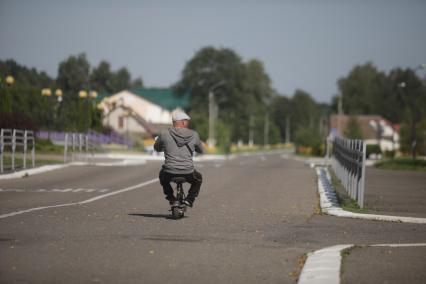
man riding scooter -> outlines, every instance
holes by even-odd
[[[188,128],[190,117],[185,113],[181,111],[176,111],[172,116],[173,127],[163,131],[155,140],[154,149],[158,152],[164,151],[165,161],[159,174],[160,183],[163,187],[163,191],[167,199],[172,206],[176,199],[173,193],[173,189],[170,184],[172,177],[184,177],[186,181],[191,184],[188,194],[184,202],[187,206],[192,207],[196,198],[199,193],[202,181],[202,174],[195,170],[193,162],[193,152],[203,153],[204,149],[197,132]]]

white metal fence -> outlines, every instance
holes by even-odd
[[[84,160],[87,161],[89,153],[93,155],[94,150],[98,145],[91,140],[89,134],[75,133],[65,133],[64,142],[64,164],[68,161]]]
[[[331,154],[331,165],[336,175],[351,198],[357,201],[358,205],[363,209],[364,203],[365,170],[366,150],[365,141],[348,139],[337,136],[328,140],[328,147],[331,147],[331,152],[329,148],[327,153]]]
[[[31,163],[32,167],[35,167],[35,142],[34,135],[33,131],[12,129],[0,129],[0,173],[3,173],[5,170],[5,153],[10,153],[10,166],[8,165],[13,172],[19,165],[17,163],[16,154],[22,154],[22,168],[25,169],[27,168],[27,155],[30,154],[31,156]]]

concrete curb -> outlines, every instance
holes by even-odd
[[[352,244],[348,244],[344,245],[338,245],[321,249],[308,254],[308,256],[298,281],[298,284],[336,284],[340,283],[340,271],[342,262],[341,251],[356,246]],[[386,246],[391,247],[415,247],[426,246],[426,243],[415,243],[411,244],[384,244],[364,245],[361,247],[382,247]]]
[[[354,246],[349,244],[350,245],[338,245],[318,250],[309,254],[301,273],[300,278],[299,276],[298,284],[336,284],[340,283],[341,252],[344,249]]]
[[[343,210],[339,205],[337,199],[335,192],[331,183],[331,179],[329,171],[326,167],[315,167],[318,178],[318,191],[320,195],[320,203],[322,211],[327,214],[340,217],[353,218],[381,221],[399,222],[408,223],[426,224],[426,218],[411,217],[399,216],[379,215],[375,214],[368,214],[356,213]]]

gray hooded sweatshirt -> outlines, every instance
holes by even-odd
[[[188,174],[194,172],[193,158],[192,156],[193,152],[203,153],[204,151],[201,141],[197,132],[187,128],[170,128],[167,130],[162,131],[154,145],[154,149],[158,152],[164,151],[165,157],[165,162],[163,166],[164,171],[174,174]]]

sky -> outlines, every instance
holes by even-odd
[[[102,59],[110,62],[113,71],[126,66],[134,78],[141,77],[146,87],[167,87],[177,82],[186,63],[203,47],[231,48],[246,62],[251,59],[257,59],[263,62],[266,71],[271,78],[273,87],[281,95],[292,96],[297,88],[307,91],[319,102],[329,103],[332,96],[338,94],[337,79],[347,76],[354,66],[371,61],[380,71],[388,72],[395,67],[412,68],[426,62],[426,1],[422,0],[265,0],[261,1],[251,0],[133,0],[114,1],[110,0],[0,0],[0,60],[13,59],[20,64],[46,72],[56,78],[59,63],[70,56],[85,52],[92,67],[97,66]]]

